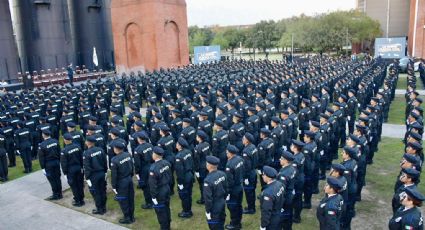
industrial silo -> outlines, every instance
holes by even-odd
[[[96,69],[96,67],[93,62],[93,48],[96,48],[98,63],[97,69],[109,69],[113,64],[113,47],[111,23],[110,4],[110,0],[68,0],[68,4],[70,13],[72,35],[74,43],[74,47],[76,55],[76,65],[80,66],[84,65],[89,69]]]
[[[66,0],[11,0],[12,4],[13,14],[17,38],[18,48],[24,69],[30,71],[36,71],[59,68],[66,66],[74,60],[70,27],[69,14]]]
[[[17,52],[17,48],[13,33],[11,17],[8,1],[4,0],[0,2],[0,80],[13,80],[17,79],[17,74],[20,70],[19,61]]]

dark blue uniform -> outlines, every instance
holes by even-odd
[[[60,160],[63,174],[65,175],[70,186],[74,197],[74,201],[77,203],[82,203],[84,199],[84,186],[83,163],[83,152],[79,145],[72,143],[67,145],[63,148],[61,152],[61,156]]]
[[[167,161],[162,159],[153,163],[149,171],[149,186],[152,199],[156,199],[159,204],[154,204],[154,208],[157,216],[158,221],[162,229],[166,230],[170,228],[171,217],[170,210],[170,191],[171,175],[172,173],[171,168],[171,164]]]
[[[61,176],[60,167],[60,148],[59,144],[57,140],[52,138],[48,138],[39,144],[39,151],[38,155],[41,168],[45,170],[45,174],[52,188],[53,196],[55,198],[62,198],[62,188],[60,176]]]
[[[179,187],[178,191],[182,206],[183,212],[191,215],[192,213],[191,209],[192,205],[192,199],[193,175],[193,161],[192,152],[187,149],[183,149],[176,154],[175,168],[177,180],[178,187]],[[204,164],[205,166],[205,161]]]
[[[292,229],[292,225],[293,209],[292,202],[295,192],[294,188],[297,171],[295,167],[292,165],[289,165],[282,167],[278,174],[277,178],[283,185],[285,189],[284,198],[284,202],[282,208],[283,209],[281,215],[282,225],[282,229]]]
[[[229,210],[231,219],[230,224],[234,226],[241,226],[242,214],[242,208],[243,188],[242,188],[244,169],[244,164],[243,159],[239,156],[235,155],[227,161],[226,168],[226,175],[228,186],[228,195],[230,196],[226,203]]]
[[[282,209],[285,199],[285,189],[283,185],[280,181],[275,180],[268,184],[267,186],[263,191],[260,196],[261,218],[261,227],[267,230],[281,230],[281,223]]]
[[[138,184],[140,188],[142,188],[146,205],[151,206],[152,204],[152,199],[150,193],[148,180],[149,176],[149,171],[150,167],[153,162],[152,157],[153,146],[149,143],[144,143],[137,146],[134,152],[134,156],[135,172],[139,177]]]
[[[340,221],[343,202],[342,196],[338,194],[334,194],[330,196],[327,195],[321,200],[319,205],[317,208],[316,216],[319,221],[321,230],[339,230],[340,228]]]
[[[207,220],[210,230],[220,230],[224,229],[224,224],[226,215],[225,214],[225,201],[227,193],[226,186],[226,175],[223,171],[218,170],[211,172],[207,175],[204,181],[203,188],[203,198],[205,202],[205,207],[206,213],[211,213],[211,219]]]

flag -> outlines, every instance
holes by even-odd
[[[96,51],[96,49],[97,48],[93,47],[93,62],[96,67],[98,66],[98,59]]]

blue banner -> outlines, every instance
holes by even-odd
[[[197,46],[195,47],[194,48],[194,64],[208,63],[216,61],[220,61],[221,54],[220,47],[221,46]]]
[[[404,37],[394,37],[392,38],[376,38],[375,41],[375,57],[381,56],[382,58],[399,59],[405,57],[406,49],[406,38]]]

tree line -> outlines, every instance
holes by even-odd
[[[201,28],[197,26],[193,26],[189,27],[189,42],[191,54],[194,46],[220,45],[222,50],[228,50],[232,53],[241,46],[250,50],[254,48],[266,53],[268,49],[274,49],[286,51],[292,46],[292,39],[293,37],[294,46],[304,52],[318,52],[341,51],[344,46],[348,46],[353,43],[373,42],[375,38],[382,35],[379,22],[358,11],[353,10],[349,11],[339,11],[311,16],[302,15],[276,21],[271,20],[267,21],[262,21],[250,26],[210,27]]]

